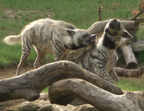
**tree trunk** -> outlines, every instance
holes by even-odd
[[[137,69],[127,69],[118,67],[114,67],[114,69],[118,76],[127,77],[141,77],[143,75],[144,71],[144,67],[141,67]]]
[[[66,80],[61,80],[54,83],[50,86],[49,91],[49,96],[51,103],[61,104],[63,103],[65,106],[66,102],[66,101],[63,102],[62,100],[72,96],[72,97],[76,97],[80,98],[84,100],[90,104],[97,108],[101,111],[144,111],[143,103],[144,103],[144,93],[139,93],[139,96],[136,94],[132,92],[127,92],[122,95],[116,95],[106,91],[84,80],[78,79],[64,79]],[[142,99],[141,98],[143,98],[143,102]]]
[[[127,68],[131,68],[129,69],[134,68],[138,65],[134,54],[131,48],[130,44],[122,44],[120,47],[121,50],[125,59]]]
[[[76,64],[72,62],[66,61],[61,61],[57,62],[54,62],[43,66],[37,69],[29,71],[28,72],[16,77],[11,78],[2,80],[0,82],[0,102],[8,100],[13,99],[23,98],[30,101],[35,100],[39,97],[39,94],[43,89],[52,84],[52,83],[62,79],[69,78],[78,78],[83,79],[103,89],[113,93],[116,94],[121,94],[123,93],[121,89],[118,87],[109,83],[95,74],[85,70]]]
[[[137,61],[133,52],[131,48],[130,44],[122,44],[120,47],[121,50],[125,59],[126,63],[126,67],[131,69],[136,67],[138,65],[137,62]]]

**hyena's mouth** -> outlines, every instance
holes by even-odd
[[[94,44],[95,43],[96,35],[97,34],[94,34],[90,36],[87,40],[88,43],[90,44]]]

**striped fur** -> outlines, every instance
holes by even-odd
[[[132,37],[125,29],[123,25],[120,21],[121,20],[113,19],[109,21],[105,27],[104,31],[102,35],[93,46],[90,46],[86,48],[78,49],[78,51],[74,51],[73,56],[74,59],[72,61],[76,62],[78,64],[82,67],[96,74],[97,74],[104,79],[111,83],[113,83],[117,82],[119,78],[113,69],[115,65],[118,58],[117,54],[116,53],[116,48],[120,45],[122,41],[122,37],[132,38],[130,37]],[[70,55],[72,55],[72,52],[69,56],[68,58],[70,58]]]
[[[29,56],[32,46],[34,46],[34,47],[37,52],[37,58],[34,64],[34,68],[37,68],[40,64],[40,63],[43,59],[46,53],[53,53],[56,61],[63,59],[64,54],[69,50],[72,49],[72,50],[76,49],[90,45],[94,44],[95,42],[96,35],[95,34],[91,35],[87,30],[82,29],[78,29],[73,26],[70,24],[63,21],[58,21],[47,18],[48,19],[40,19],[30,23],[31,24],[26,25],[19,35],[14,35],[8,36],[2,40],[6,43],[11,45],[16,43],[18,42],[22,43],[22,53],[20,61],[17,68],[17,71],[16,75],[19,75],[20,73],[20,68],[27,58]]]

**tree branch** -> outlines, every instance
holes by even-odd
[[[122,95],[116,95],[106,91],[96,86],[95,86],[84,80],[78,79],[68,79],[64,80],[61,80],[54,83],[50,86],[49,91],[50,102],[53,103],[60,104],[58,103],[62,104],[63,97],[65,99],[67,98],[65,97],[71,96],[80,98],[84,100],[100,110],[101,111],[139,111],[144,110],[144,109],[139,109],[144,107],[142,106],[144,105],[140,104],[144,102],[144,99],[139,105],[139,100],[142,100],[142,99],[139,99],[139,97],[143,97],[144,98],[144,95],[142,94],[140,94],[137,98],[137,95],[132,92],[127,92]],[[66,104],[66,101],[63,103]]]
[[[127,69],[118,67],[114,67],[114,69],[118,76],[127,77],[141,77],[143,75],[144,71],[144,67],[141,67],[137,69]]]
[[[80,78],[90,82],[91,83],[103,89],[111,92],[117,94],[121,94],[123,93],[121,89],[118,87],[109,83],[95,74],[92,73],[86,70],[85,70],[76,64],[72,62],[66,61],[61,61],[57,62],[54,62],[43,66],[37,69],[33,70],[27,72],[22,75],[15,77],[7,79],[1,80],[0,83],[0,102],[8,100],[13,99],[23,98],[30,101],[35,100],[39,97],[39,93],[45,88],[52,84],[52,83],[62,79],[69,78]]]

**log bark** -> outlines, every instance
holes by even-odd
[[[132,92],[127,92],[122,95],[116,95],[106,91],[84,80],[78,79],[68,79],[64,80],[61,80],[54,83],[50,86],[49,91],[50,102],[52,103],[56,103],[57,104],[62,103],[61,100],[66,97],[71,96],[75,96],[80,98],[84,100],[100,110],[101,111],[143,111],[144,109],[143,105],[144,101],[144,99],[143,100],[140,98],[144,98],[144,94],[144,93],[139,94],[139,96],[138,96]],[[65,102],[64,104],[66,104]]]
[[[126,63],[126,67],[132,69],[130,68],[135,68],[138,64],[137,65],[137,61],[133,52],[131,48],[130,44],[122,44],[120,47],[121,50],[125,59]]]
[[[36,100],[39,96],[39,94],[41,91],[42,90],[52,84],[52,83],[62,79],[69,78],[80,78],[90,82],[91,83],[103,89],[113,93],[116,94],[121,94],[123,93],[121,89],[118,87],[109,83],[95,74],[85,70],[76,64],[72,62],[66,61],[60,61],[58,62],[54,62],[43,66],[37,69],[33,70],[27,72],[22,75],[15,77],[7,79],[1,80],[0,83],[0,102],[3,101],[14,99],[23,98],[30,101]]]
[[[114,69],[118,76],[125,77],[141,77],[144,73],[144,67],[141,67],[137,69],[127,69],[118,67],[114,67]]]

